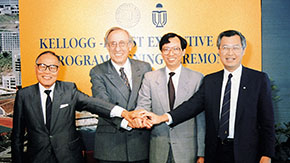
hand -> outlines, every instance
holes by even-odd
[[[271,163],[271,158],[266,156],[262,156],[259,163]]]
[[[132,124],[134,119],[137,118],[141,118],[145,116],[143,116],[145,112],[147,112],[146,110],[142,109],[138,110],[136,110],[128,112],[127,110],[124,110],[121,115],[121,116],[127,120],[128,122]]]
[[[204,163],[204,157],[198,157],[197,162],[198,163]]]
[[[149,123],[153,124],[151,125],[159,124],[163,122],[165,122],[169,120],[167,115],[165,114],[164,114],[160,116],[155,114],[155,113],[150,112],[146,112],[142,115],[145,116],[148,118]]]
[[[145,128],[149,129],[153,126],[152,125],[148,119],[147,117],[143,117],[141,118],[137,118],[133,119],[133,120],[132,122],[128,124],[131,128]]]

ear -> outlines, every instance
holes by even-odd
[[[181,52],[183,57],[185,55],[186,49],[183,49]]]
[[[134,46],[132,42],[129,42],[128,47],[130,52],[132,50],[133,46]]]

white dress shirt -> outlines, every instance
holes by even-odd
[[[235,71],[231,72],[227,71],[229,70],[224,69],[224,72],[223,81],[221,94],[220,105],[220,115],[222,111],[222,105],[224,96],[224,92],[228,78],[228,76],[230,73],[234,76],[231,79],[231,91],[230,106],[229,125],[229,134],[228,138],[234,138],[234,130],[236,114],[237,103],[239,90],[240,82],[242,71],[242,65],[240,65]]]
[[[53,95],[55,84],[55,83],[48,89],[47,89],[39,83],[38,85],[39,85],[40,94],[41,100],[42,109],[44,120],[45,125],[46,123],[46,104],[47,94],[43,91],[47,90],[51,90],[50,95],[49,93],[51,100],[52,103],[53,101]]]
[[[123,66],[120,66],[116,64],[116,63],[111,60],[111,62],[118,73],[120,77],[121,76],[121,72],[119,71],[121,67],[125,68],[124,69],[124,71],[128,79],[130,85],[131,91],[132,89],[132,75],[131,64],[128,58],[127,59],[124,65]],[[132,128],[128,126],[128,121],[125,119],[124,118],[121,122],[120,127],[121,127],[127,130],[132,130]]]
[[[120,66],[115,63],[111,60],[111,62],[118,73],[120,77],[121,75],[120,68],[123,67],[124,69],[124,71],[128,79],[130,85],[131,91],[132,89],[132,75],[131,64],[129,60],[128,58],[123,66]]]
[[[168,85],[170,75],[169,74],[170,72],[174,72],[175,73],[172,77],[172,79],[175,91],[175,95],[177,95],[179,80],[180,75],[181,71],[181,64],[178,68],[173,71],[170,70],[166,67],[165,69],[167,82],[166,82]]]

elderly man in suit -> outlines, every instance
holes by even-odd
[[[219,71],[205,76],[198,92],[193,95],[190,99],[179,106],[168,114],[157,116],[152,113],[148,114],[154,123],[167,122],[172,123],[171,126],[174,126],[186,120],[195,116],[205,109],[206,119],[205,157],[205,162],[210,163],[270,163],[271,159],[274,155],[274,146],[275,142],[273,106],[272,104],[270,83],[267,74],[242,66],[241,63],[246,47],[246,39],[240,32],[233,30],[229,30],[221,33],[218,37],[217,45],[219,50],[220,59],[224,66],[224,70]]]
[[[126,117],[130,116],[127,111],[122,108],[109,103],[97,98],[88,97],[88,96],[79,91],[74,83],[58,81],[57,79],[60,63],[59,57],[53,52],[49,51],[45,51],[38,56],[36,60],[35,70],[38,83],[24,88],[17,91],[14,108],[12,138],[12,158],[13,162],[18,163],[26,162],[33,163],[78,163],[83,162],[82,151],[82,144],[77,132],[75,124],[75,110],[86,110],[99,115],[107,117],[122,116]],[[26,155],[24,153],[24,136],[27,131],[28,142]]]
[[[90,74],[92,86],[92,93],[94,97],[98,97],[111,103],[117,104],[131,111],[135,109],[137,101],[138,92],[140,88],[143,77],[146,72],[151,71],[151,67],[149,63],[127,58],[133,46],[133,40],[128,31],[118,27],[113,27],[106,32],[105,39],[105,43],[111,59],[91,69]],[[148,162],[149,141],[150,131],[143,129],[127,129],[129,123],[120,118],[99,118],[99,120],[96,132],[94,157],[100,162],[141,162]]]
[[[181,61],[184,55],[187,44],[186,40],[180,36],[174,33],[166,33],[161,39],[159,43],[159,48],[166,65],[167,66],[158,70],[146,73],[140,90],[137,103],[139,107],[155,113],[161,115],[173,109],[184,101],[188,100],[198,89],[203,75],[200,73],[189,69],[182,66]],[[150,163],[167,163],[171,162],[180,163],[191,163],[196,162],[197,156],[201,156],[198,162],[203,162],[204,150],[205,122],[204,114],[200,114],[200,115],[170,129],[170,127],[164,123],[153,127],[151,132],[150,143]]]

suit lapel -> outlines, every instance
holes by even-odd
[[[44,129],[44,130],[48,132],[48,131],[45,125],[44,120],[42,107],[40,93],[39,86],[40,85],[36,84],[34,85],[33,85],[32,89],[31,93],[32,92],[31,96],[29,97],[29,101],[32,101],[32,109],[34,113],[35,117],[35,120],[38,121],[39,124],[43,124],[42,125]]]
[[[169,102],[168,92],[167,81],[165,68],[161,68],[159,72],[161,73],[156,76],[158,76],[156,82],[155,81],[156,85],[155,89],[157,90],[157,91],[160,103],[161,103],[163,111],[165,112],[169,112],[170,111]]]
[[[243,102],[243,99],[247,99],[248,98],[247,95],[247,87],[249,79],[248,74],[246,68],[243,67],[242,72],[240,84],[239,89],[237,105],[236,116],[235,124],[237,124],[240,119],[241,116],[243,111],[246,106],[242,106],[246,103]]]
[[[212,91],[208,93],[212,94],[211,95],[211,99],[213,99],[213,106],[215,107],[212,114],[216,130],[219,126],[219,122],[220,106],[221,92],[222,88],[223,76],[224,72],[223,70],[218,72],[217,71],[217,75],[213,80],[209,81],[213,83],[209,85],[212,88],[208,89]]]
[[[51,123],[51,127],[50,131],[57,123],[56,122],[58,118],[59,114],[59,107],[61,104],[61,100],[64,95],[62,90],[61,83],[57,81],[55,86],[54,91],[52,106],[52,112]]]
[[[132,107],[135,107],[135,103],[140,87],[142,80],[142,76],[143,76],[142,72],[140,68],[135,62],[134,60],[129,59],[129,60],[131,64],[132,80],[132,89],[130,97],[129,96],[128,107],[130,109],[134,109],[132,110],[136,109]]]
[[[181,104],[187,96],[189,91],[190,90],[186,88],[189,86],[189,82],[190,82],[185,71],[183,66],[181,67],[181,71],[180,73],[178,85],[177,94],[174,105],[174,108]]]
[[[107,63],[108,67],[107,70],[108,70],[106,74],[105,74],[107,77],[111,82],[124,98],[128,100],[128,99],[130,95],[130,93],[128,89],[124,83],[121,79],[119,75],[115,69],[111,62],[111,61],[110,59]]]

